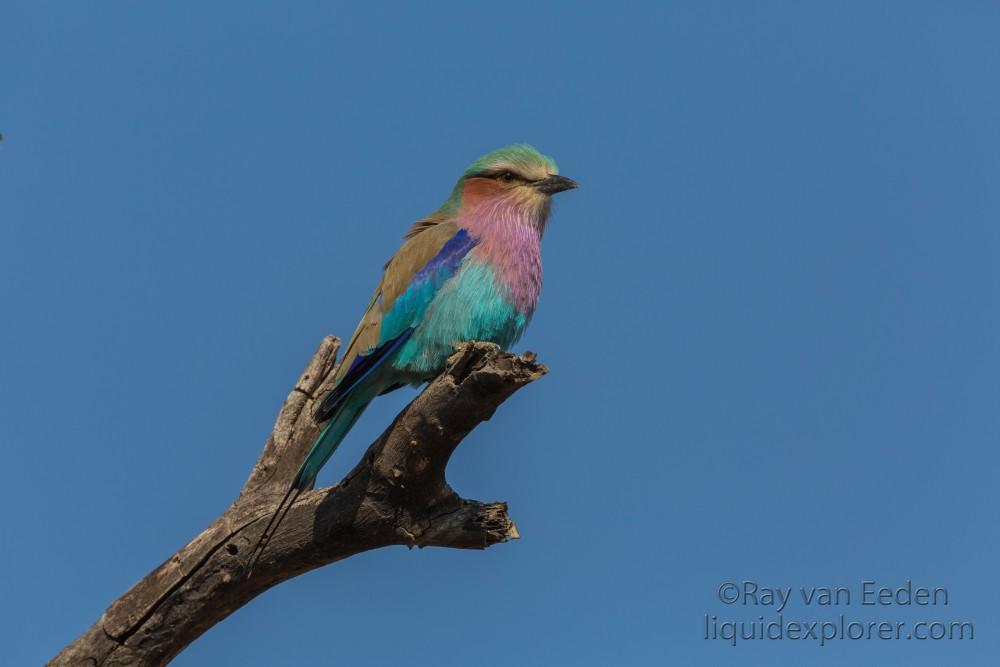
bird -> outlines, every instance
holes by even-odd
[[[515,144],[489,152],[471,163],[460,177],[445,202],[430,215],[413,223],[396,253],[389,261],[361,320],[346,347],[331,388],[313,414],[318,424],[326,423],[298,469],[286,493],[258,541],[246,569],[248,577],[289,509],[303,491],[312,487],[320,471],[370,403],[377,397],[407,385],[417,386],[439,375],[459,342],[487,340],[506,350],[518,340],[533,317],[542,284],[541,240],[550,215],[552,195],[578,187],[576,181],[561,175],[554,160],[527,144]]]

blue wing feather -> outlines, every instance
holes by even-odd
[[[315,415],[318,421],[328,419],[356,388],[390,357],[408,340],[442,285],[452,277],[469,251],[476,245],[476,241],[463,229],[459,229],[453,237],[446,242],[435,256],[414,275],[407,288],[396,300],[392,307],[383,317],[380,330],[380,342],[374,348],[355,357],[346,373],[323,400]]]
[[[352,391],[364,381],[379,365],[405,342],[413,332],[413,328],[408,328],[397,338],[380,346],[367,355],[358,355],[348,371],[340,381],[326,396],[315,414],[317,421],[323,421],[331,417],[350,395]]]
[[[390,310],[383,316],[380,333],[381,341],[395,340],[406,328],[415,327],[422,319],[424,314],[443,284],[452,277],[469,251],[476,245],[476,241],[463,229],[459,229],[454,236],[445,243],[437,254],[422,268],[414,276],[405,292],[398,297]]]

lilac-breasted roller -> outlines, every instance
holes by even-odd
[[[251,557],[250,570],[283,517],[300,492],[313,486],[317,475],[370,402],[378,396],[408,384],[418,385],[440,374],[458,342],[491,341],[506,349],[519,338],[534,313],[542,282],[540,242],[550,211],[551,195],[576,187],[576,182],[559,174],[554,160],[521,143],[493,151],[472,163],[459,179],[447,201],[431,215],[414,223],[405,236],[405,241],[389,262],[359,325],[347,345],[332,388],[314,414],[318,422],[328,421],[303,461],[288,492],[277,509]]]

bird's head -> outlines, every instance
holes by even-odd
[[[462,174],[445,204],[428,220],[453,218],[464,212],[507,211],[541,229],[549,215],[551,195],[577,187],[573,180],[559,175],[555,161],[526,144],[516,144],[495,150],[474,161]]]

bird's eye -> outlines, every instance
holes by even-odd
[[[515,177],[513,173],[509,171],[504,171],[499,175],[499,179],[504,182],[509,183],[515,180]]]

